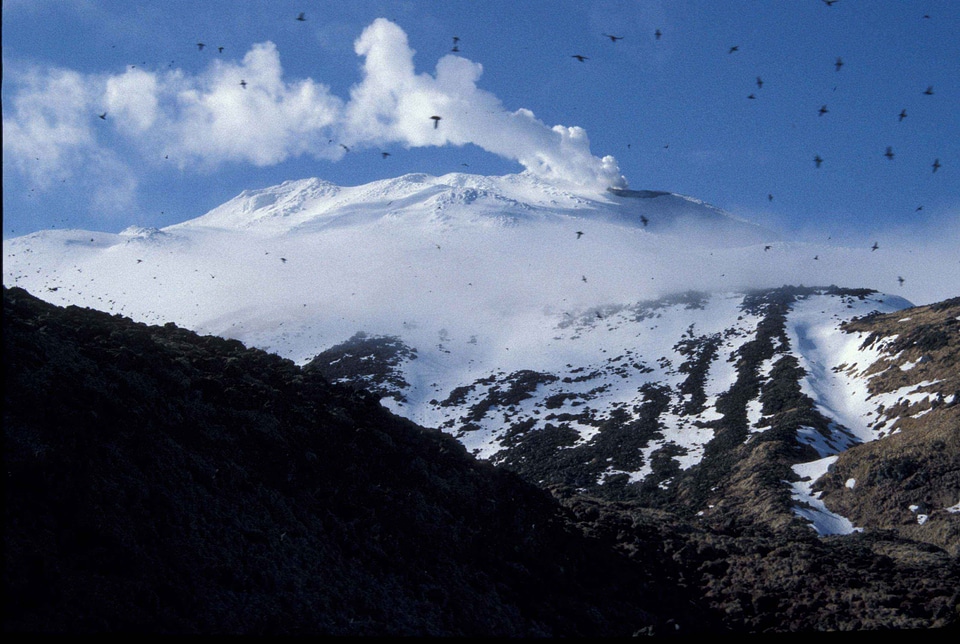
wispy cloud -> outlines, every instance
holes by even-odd
[[[76,72],[60,69],[45,70],[29,69],[16,77],[11,109],[3,116],[3,140],[4,164],[10,163],[27,177],[35,187],[44,188],[84,164],[98,145],[90,120],[99,89],[91,86],[90,79]]]
[[[116,91],[117,79],[80,74],[70,70],[58,69],[40,70],[32,68],[16,76],[18,89],[13,98],[10,112],[3,117],[3,160],[24,176],[32,190],[42,191],[66,182],[82,186],[92,210],[106,216],[115,216],[135,209],[139,182],[135,168],[116,151],[100,142],[96,126],[106,121],[102,106],[110,103],[103,98]],[[144,114],[132,109],[131,113]]]

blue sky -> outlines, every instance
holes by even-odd
[[[632,189],[666,190],[692,196],[795,237],[863,242],[877,238],[957,234],[960,208],[960,14],[955,0],[839,0],[830,7],[821,0],[397,1],[185,1],[3,0],[2,19],[3,83],[3,238],[54,227],[116,232],[132,224],[161,227],[199,216],[242,191],[313,176],[348,186],[412,172],[506,174],[526,168],[575,181],[615,182],[621,175]],[[435,126],[429,117],[445,109],[446,117]]]

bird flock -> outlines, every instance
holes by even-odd
[[[755,79],[756,91],[747,95],[747,100],[757,100],[765,82],[759,74]],[[820,169],[826,162],[823,156],[818,152],[813,154],[812,158],[814,169]],[[833,65],[834,72],[839,73],[844,69],[845,63],[842,56],[836,56]],[[889,161],[893,161],[896,155],[892,146],[887,145],[882,155]],[[821,104],[816,111],[818,118],[830,114],[830,109],[827,104]],[[600,35],[615,44],[619,41],[624,39],[624,36],[614,35],[605,32]],[[892,111],[896,116],[897,122],[902,123],[908,116],[907,108],[901,108],[899,113]],[[730,44],[726,50],[728,55],[734,55],[740,52],[741,44]],[[581,53],[576,53],[569,56],[581,63],[589,61],[590,57]],[[654,41],[661,41],[665,35],[663,28],[656,28],[653,33]],[[930,164],[932,173],[936,173],[942,166],[939,158],[935,158]],[[918,94],[929,97],[934,95],[934,89],[933,85],[927,85],[926,89]],[[840,0],[822,0],[823,4],[829,8],[834,6]],[[870,248],[871,252],[878,250],[879,244],[875,241]],[[904,278],[898,275],[898,283],[903,286]],[[768,201],[773,201],[774,197],[772,193],[767,194]],[[924,14],[922,19],[929,20],[930,14]],[[923,210],[923,205],[916,207],[916,212]],[[770,251],[772,246],[764,246],[764,251]],[[669,148],[669,144],[665,144],[664,149]],[[818,260],[818,255],[812,258]]]
[[[834,63],[834,70],[839,73],[845,64],[841,56],[837,56]],[[625,38],[623,36],[602,33],[601,35],[614,43]],[[578,53],[570,56],[583,64],[590,59],[588,56]],[[830,112],[827,104],[822,104],[817,111],[818,116],[822,117]],[[815,154],[813,160],[815,167],[820,168],[825,161],[819,154]],[[656,41],[660,41],[664,35],[662,28],[656,28],[653,33]],[[730,45],[727,51],[728,54],[734,54],[740,51],[740,44]],[[887,146],[884,155],[888,160],[893,160],[894,156],[891,146]],[[941,166],[940,161],[937,157],[931,165],[934,174]],[[758,90],[763,89],[764,81],[762,77],[756,76],[756,85]],[[904,107],[898,114],[898,121],[902,122],[907,116],[907,112]],[[926,96],[934,95],[933,85],[928,87],[921,93]],[[831,7],[840,0],[821,0],[827,7]],[[758,98],[757,93],[751,93],[747,97],[750,101]],[[931,15],[925,14],[923,19],[929,19]],[[772,201],[772,194],[768,198]],[[663,147],[668,148],[669,144]]]
[[[762,76],[754,74],[756,89],[746,96],[747,100],[758,101],[763,96],[764,88],[766,82]],[[602,32],[597,35],[608,42],[608,46],[622,46],[618,44],[633,35]],[[896,118],[898,123],[904,122],[909,116],[906,107],[898,106],[891,113],[891,118]],[[441,127],[442,115],[426,113],[424,117],[426,123],[432,122],[432,129],[437,130]],[[831,117],[831,110],[828,103],[820,103],[819,108],[815,110],[818,117],[828,121]],[[669,39],[670,35],[660,26],[651,31],[654,42],[660,42]],[[828,160],[818,152],[814,152],[811,156],[814,168],[819,169],[828,164]],[[568,54],[570,58],[581,64],[589,65],[591,57],[581,52]],[[846,64],[841,56],[836,56],[833,63],[833,69],[836,74],[845,74],[844,68]],[[892,145],[879,146],[884,150],[881,155],[890,162],[894,162],[896,155]],[[726,53],[734,58],[740,53],[742,42],[726,45]],[[288,18],[300,24],[308,22],[307,12],[300,12]],[[451,52],[460,53],[461,41],[460,36],[452,36]],[[929,162],[930,171],[936,174],[942,166],[940,158],[936,158]],[[927,85],[925,90],[917,92],[925,97],[931,97],[935,94],[933,85]],[[198,40],[195,44],[197,52],[204,52],[209,48],[203,40]],[[240,89],[246,91],[251,85],[246,79],[240,78],[238,82]],[[831,8],[841,0],[820,0],[826,8]],[[346,153],[351,150],[348,146],[330,139],[330,144],[339,146]],[[101,121],[107,121],[108,113],[104,111],[96,115]],[[391,152],[380,150],[381,157],[385,160],[391,156]],[[214,48],[221,54],[225,51],[225,46],[219,45]],[[768,201],[773,201],[774,197],[772,192],[767,194]],[[878,246],[875,242],[870,251],[878,250]],[[930,15],[924,14],[923,19],[929,19]],[[764,251],[770,250],[771,246],[765,246]],[[669,142],[662,147],[668,150]],[[917,207],[916,211],[922,210],[922,205]],[[577,237],[582,236],[583,232],[578,232]],[[903,284],[903,278],[899,277],[900,283]],[[643,225],[648,223],[645,219]]]

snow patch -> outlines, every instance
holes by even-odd
[[[842,332],[840,320],[877,311],[883,313],[895,311],[910,305],[903,299],[875,294],[861,298],[846,297],[812,296],[796,302],[788,316],[787,332],[795,356],[806,374],[801,380],[801,391],[814,401],[818,410],[827,417],[833,419],[861,442],[875,440],[881,434],[875,427],[878,401],[871,401],[868,389],[869,379],[864,375],[868,368],[883,357],[883,347],[894,339],[886,338],[882,342],[863,347],[867,334]]]
[[[838,535],[849,534],[864,530],[853,526],[848,519],[830,511],[819,498],[819,493],[813,493],[812,488],[815,481],[828,471],[829,466],[836,462],[837,456],[829,456],[822,459],[808,463],[794,465],[792,469],[801,480],[789,484],[792,489],[791,498],[798,503],[792,508],[795,514],[809,521],[812,528],[820,535]]]

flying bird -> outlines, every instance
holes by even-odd
[[[438,128],[439,119],[440,120],[443,118],[435,115],[430,117],[434,122],[434,130]]]
[[[340,146],[341,147],[347,152],[351,151],[350,150],[350,148],[344,144],[341,143]]]
[[[932,95],[934,94],[932,86],[928,86],[928,88],[922,93],[925,95]]]
[[[659,29],[658,28],[655,32],[655,38],[658,40],[660,40],[662,35],[662,31]]]
[[[836,60],[835,65],[835,70],[839,72],[844,63],[840,57],[839,56]]]
[[[587,282],[587,278],[584,276],[582,276],[582,280],[583,282]]]
[[[886,157],[890,160],[893,160],[894,156],[894,154],[892,150],[892,147],[888,146],[884,155]]]
[[[935,160],[932,165],[933,171],[935,174],[937,171],[941,166],[939,159],[935,159]]]
[[[733,53],[739,50],[739,46],[738,45],[734,45],[736,46],[732,46],[729,50],[728,53]]]
[[[612,35],[604,33],[602,35],[610,39],[614,43],[618,40],[623,39],[623,37],[619,36]]]
[[[453,36],[453,46],[451,50],[453,52],[459,52],[459,49],[458,44],[460,39],[456,36]]]
[[[874,242],[874,243],[871,248],[871,251],[874,251],[878,249],[879,247],[877,242]]]
[[[899,116],[899,120],[901,123],[903,119],[906,118],[907,114],[906,110],[904,109],[900,112]]]
[[[391,153],[383,151],[385,152],[381,152],[382,158],[386,159],[386,158],[390,156],[390,154]]]
[[[747,98],[752,100],[757,98],[756,97],[755,94],[751,93]]]
[[[198,42],[197,45],[198,46],[198,50],[202,51],[205,46],[205,43],[201,42]]]
[[[820,259],[819,258],[818,254],[817,256],[816,254],[814,258],[812,259],[816,260]]]
[[[588,57],[581,55],[572,55],[571,57],[575,58],[581,62],[585,62],[584,61],[589,59]]]
[[[577,239],[579,239],[584,233],[581,231],[576,231]]]
[[[764,247],[764,251],[768,251],[773,247],[770,245],[765,245]]]
[[[306,21],[305,14],[304,12],[300,12],[296,19],[298,21]]]
[[[826,105],[822,105],[818,112],[818,115],[821,116],[826,113],[828,113],[828,110]]]
[[[222,53],[224,49],[224,47],[222,46],[218,46],[218,53]]]
[[[824,3],[829,7],[830,7],[839,0],[823,0]]]
[[[106,118],[107,112],[105,112],[100,114],[99,113],[99,118],[103,120],[107,119]]]
[[[902,286],[905,280],[904,279],[902,276],[898,276],[898,278],[897,278],[900,285]]]
[[[773,196],[772,194],[768,194],[768,201],[772,201],[773,200]]]
[[[816,155],[814,160],[817,168],[819,168],[824,160],[818,155]]]
[[[643,225],[646,226],[649,222],[649,220],[643,215],[641,215],[640,219]]]
[[[756,79],[756,83],[758,88],[762,88],[763,84],[763,82],[762,78],[758,76]]]
[[[241,80],[240,83],[240,84],[244,90],[246,88],[247,84],[245,80]]]

